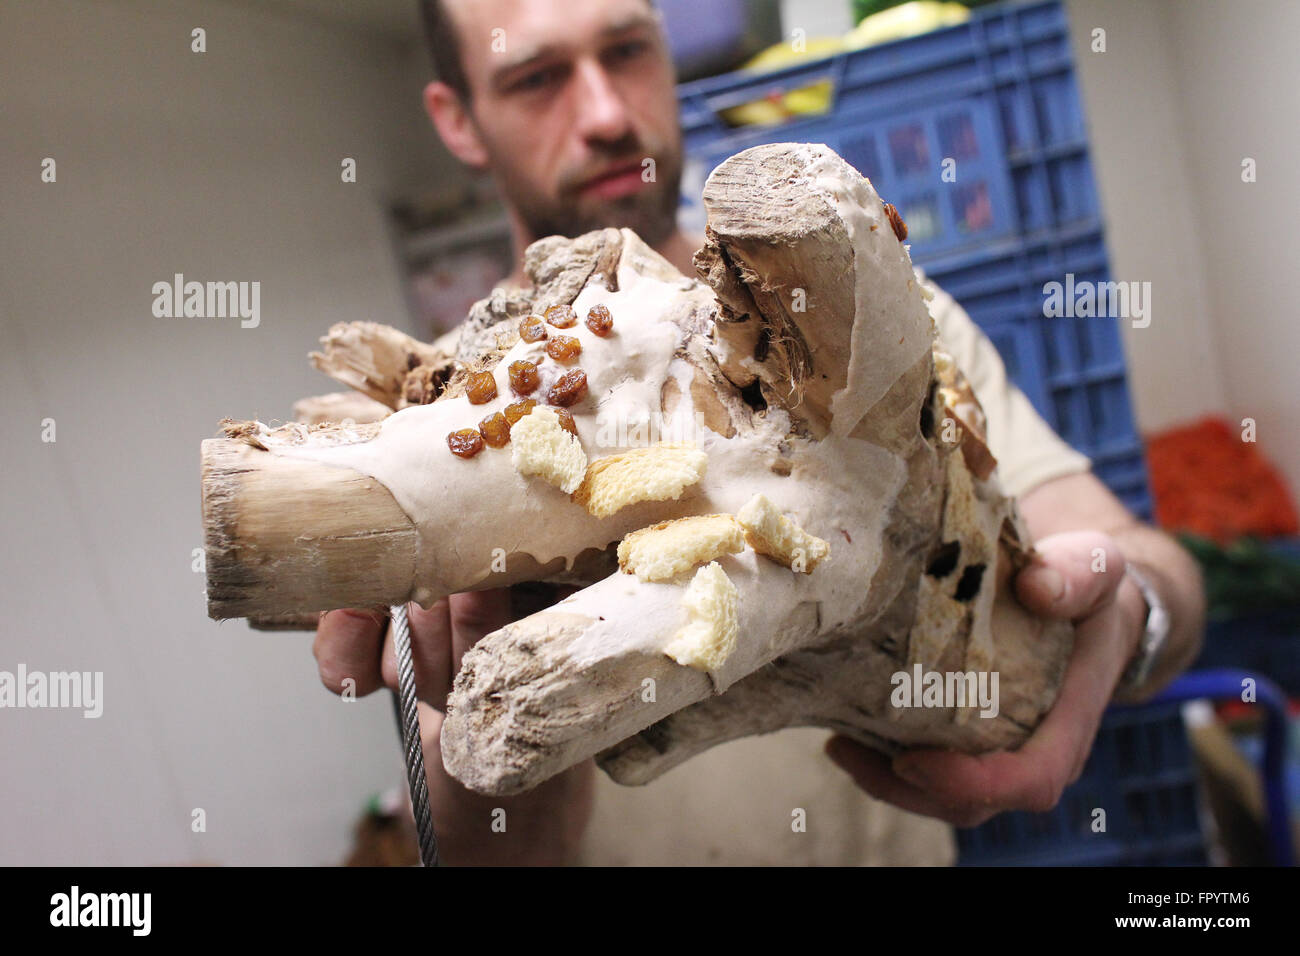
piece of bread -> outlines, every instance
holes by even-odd
[[[563,428],[555,411],[546,407],[538,407],[518,420],[511,428],[510,434],[513,466],[523,475],[540,477],[567,493],[573,493],[582,483],[588,468],[587,458],[577,437]]]
[[[628,505],[645,501],[677,500],[686,488],[698,482],[704,474],[707,466],[707,455],[691,442],[675,443],[660,442],[653,445],[605,457],[591,462],[582,481],[573,498],[596,517],[608,517]]]
[[[664,653],[683,665],[706,671],[720,667],[735,649],[738,629],[738,591],[718,562],[711,562],[697,571],[686,591],[682,602],[689,620],[664,648]]]
[[[791,520],[783,516],[765,496],[757,493],[737,514],[737,520],[743,526],[747,543],[755,550],[792,569],[804,573],[811,573],[819,563],[830,554],[829,542],[806,532]]]
[[[668,580],[685,571],[725,554],[741,552],[745,546],[743,530],[732,515],[723,514],[688,517],[660,523],[629,533],[618,546],[619,569],[644,581]]]

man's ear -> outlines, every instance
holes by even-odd
[[[423,97],[425,109],[448,150],[463,163],[476,169],[484,169],[488,164],[488,154],[479,135],[467,105],[455,90],[447,84],[439,81],[432,81],[425,87]]]

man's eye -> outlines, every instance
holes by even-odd
[[[606,52],[608,58],[615,61],[628,60],[640,56],[649,49],[649,43],[643,40],[630,40],[610,47]]]
[[[549,68],[530,72],[511,83],[508,89],[512,92],[530,92],[544,89],[556,79],[559,71],[554,68]]]

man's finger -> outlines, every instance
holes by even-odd
[[[508,587],[456,594],[448,598],[451,630],[451,655],[452,676],[459,671],[464,654],[482,638],[511,622],[511,593]]]
[[[327,612],[321,615],[313,645],[313,651],[322,683],[333,693],[341,694],[349,690],[357,696],[364,696],[382,687],[379,656],[381,629],[384,616],[381,612],[359,609],[344,609]]]
[[[827,740],[825,752],[829,759],[848,774],[860,788],[872,797],[914,813],[943,820],[957,826],[974,826],[991,816],[992,810],[981,817],[968,807],[955,807],[947,805],[939,797],[898,777],[891,768],[888,756],[865,746],[847,737],[836,735]]]
[[[1015,583],[1017,597],[1026,608],[1041,615],[1070,620],[1085,618],[1111,601],[1124,575],[1125,559],[1117,544],[1107,535],[1097,532],[1079,531],[1049,536],[1035,543],[1037,558],[1017,575]]]
[[[453,675],[451,664],[451,628],[448,609],[449,599],[442,599],[427,610],[413,602],[408,603],[407,609],[413,669],[418,699],[440,709],[444,708]],[[391,689],[398,690],[398,677],[391,627],[385,632],[382,656],[382,671],[384,683]]]
[[[1124,664],[1122,644],[1114,630],[1121,625],[1118,614],[1101,613],[1079,624],[1074,648],[1058,700],[1039,727],[1018,751],[993,753],[975,756],[951,752],[918,750],[899,755],[892,767],[900,777],[937,796],[941,803],[956,804],[964,802],[974,806],[1044,812],[1053,807],[1084,761]]]

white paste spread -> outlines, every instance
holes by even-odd
[[[690,389],[694,368],[673,354],[687,335],[663,311],[669,305],[689,311],[693,300],[679,296],[684,283],[645,275],[620,262],[617,293],[590,283],[574,302],[578,325],[547,332],[578,337],[583,350],[575,363],[560,364],[545,356],[544,343],[517,342],[495,367],[498,398],[474,407],[464,396],[401,410],[383,421],[379,436],[358,444],[267,442],[270,452],[354,469],[375,478],[388,488],[418,530],[417,566],[410,597],[426,605],[444,594],[493,585],[493,560],[502,548],[511,561],[526,553],[544,565],[561,555],[569,563],[585,549],[606,547],[634,529],[688,514],[735,513],[759,492],[807,531],[830,542],[832,559],[808,575],[794,572],[750,550],[717,559],[739,593],[737,648],[711,677],[716,692],[811,638],[804,621],[824,633],[860,617],[879,561],[888,508],[906,481],[904,461],[893,453],[846,434],[931,345],[933,326],[905,250],[896,240],[875,194],[861,181],[842,195],[840,181],[829,174],[815,183],[832,196],[859,252],[855,292],[859,323],[852,339],[848,386],[834,395],[832,432],[819,442],[789,439],[788,477],[772,470],[791,425],[786,411],[770,406],[755,430],[730,437],[699,429]],[[708,456],[707,473],[678,501],[636,504],[599,520],[553,485],[517,473],[509,449],[486,448],[471,460],[456,458],[447,447],[448,432],[473,426],[513,401],[507,370],[511,361],[540,359],[541,387],[529,397],[542,401],[557,376],[577,366],[588,374],[589,395],[571,408],[583,447],[590,461],[647,443],[633,424],[661,422],[660,399],[666,377],[676,379],[680,398],[665,427],[665,441],[695,440]],[[686,621],[683,583],[641,581],[636,576],[617,573],[558,604],[557,611],[592,621],[574,648],[575,660],[595,660],[637,648],[659,654]],[[599,302],[609,307],[615,324],[607,338],[598,337],[584,326],[587,310]],[[774,627],[773,613],[800,605],[797,627]]]

